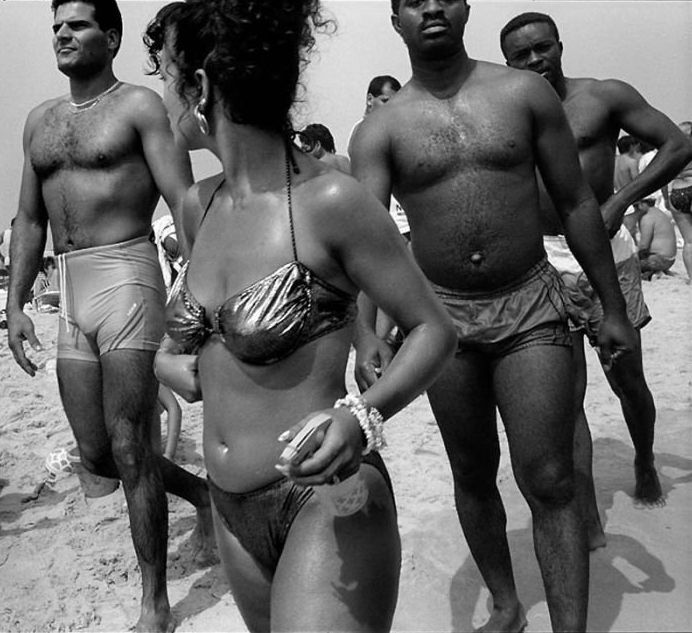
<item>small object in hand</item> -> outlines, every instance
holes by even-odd
[[[320,413],[310,419],[289,443],[284,449],[280,456],[281,465],[287,466],[291,463],[298,464],[311,454],[318,448],[317,437],[319,431],[325,432],[333,420],[328,414]]]

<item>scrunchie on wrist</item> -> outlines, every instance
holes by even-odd
[[[374,407],[369,405],[362,396],[353,394],[347,394],[342,398],[338,399],[334,404],[334,408],[347,408],[357,420],[361,428],[366,440],[366,446],[362,453],[364,456],[372,451],[378,451],[386,445],[383,430],[384,420],[380,412]]]

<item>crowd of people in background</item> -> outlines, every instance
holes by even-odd
[[[471,11],[466,0],[391,3],[392,23],[408,53],[412,75],[404,85],[391,75],[374,76],[366,90],[366,105],[342,155],[324,122],[294,130],[291,113],[299,80],[319,33],[332,25],[317,0],[264,1],[192,0],[164,5],[143,33],[151,73],[163,79],[162,94],[117,78],[112,66],[122,39],[122,16],[115,0],[52,0],[54,52],[59,70],[69,79],[69,94],[44,101],[29,113],[24,132],[25,157],[17,216],[0,237],[0,263],[9,276],[5,326],[16,362],[31,376],[37,371],[29,350],[41,348],[25,306],[58,312],[57,373],[64,410],[75,437],[74,456],[91,475],[122,481],[143,585],[139,631],[170,631],[175,627],[166,589],[167,491],[188,500],[197,514],[197,556],[206,561],[221,560],[238,608],[250,630],[389,630],[396,606],[401,560],[394,491],[383,458],[384,422],[425,391],[447,450],[459,522],[493,602],[484,631],[522,631],[528,622],[515,582],[497,478],[500,459],[497,414],[505,426],[516,482],[532,513],[535,550],[554,631],[585,631],[587,626],[590,551],[607,545],[595,493],[591,439],[585,412],[587,341],[596,352],[623,414],[634,448],[635,498],[651,507],[664,503],[654,455],[655,404],[645,378],[640,331],[650,320],[641,283],[669,276],[679,251],[692,281],[692,122],[674,123],[623,80],[566,77],[562,67],[564,47],[554,18],[534,11],[513,16],[497,34],[506,65],[469,58],[464,38]],[[178,399],[204,402],[204,451],[207,479],[196,477],[173,461],[183,419]],[[188,153],[194,149],[212,153],[222,166],[219,173],[194,183]],[[353,349],[359,393],[346,393],[345,370]],[[160,196],[170,211],[152,220]],[[50,227],[54,251],[44,251]],[[162,443],[161,414],[169,427]]]

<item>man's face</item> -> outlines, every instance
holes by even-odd
[[[465,0],[401,0],[398,14],[392,15],[392,24],[404,41],[410,52],[423,59],[443,59],[456,53],[462,49],[464,32],[469,13],[469,8]]]
[[[392,87],[391,83],[386,83],[383,87],[380,95],[376,96],[369,94],[367,96],[367,108],[368,112],[381,106],[386,104],[389,100],[397,91]]]
[[[509,33],[504,39],[504,54],[509,67],[524,70],[530,70],[544,76],[554,87],[562,75],[561,61],[562,49],[562,44],[558,42],[550,25],[544,22],[535,22],[524,26]]]
[[[94,6],[80,2],[69,2],[58,7],[55,13],[53,23],[53,45],[59,70],[68,76],[83,77],[88,77],[102,70],[113,57],[113,43],[117,41],[117,34],[114,29],[106,33],[100,27],[94,18]]]

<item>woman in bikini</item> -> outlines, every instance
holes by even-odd
[[[383,445],[382,420],[390,417],[425,390],[454,351],[455,337],[448,317],[409,254],[387,212],[356,180],[301,152],[291,141],[290,109],[294,101],[300,71],[314,42],[314,30],[324,27],[318,0],[288,1],[193,0],[166,5],[148,27],[145,39],[154,70],[164,81],[164,99],[177,142],[189,150],[206,149],[218,156],[224,172],[193,186],[185,199],[183,224],[192,252],[172,291],[167,314],[168,337],[157,357],[158,378],[189,400],[204,398],[204,453],[213,503],[217,544],[235,599],[249,630],[382,631],[390,629],[397,596],[401,552],[392,487],[378,450]],[[356,296],[365,291],[407,333],[403,345],[380,379],[362,395],[346,394],[345,372],[356,324]],[[348,516],[336,516],[316,493],[359,471],[362,508]],[[306,424],[328,419],[312,437],[311,450],[292,461],[281,462],[282,451]]]

